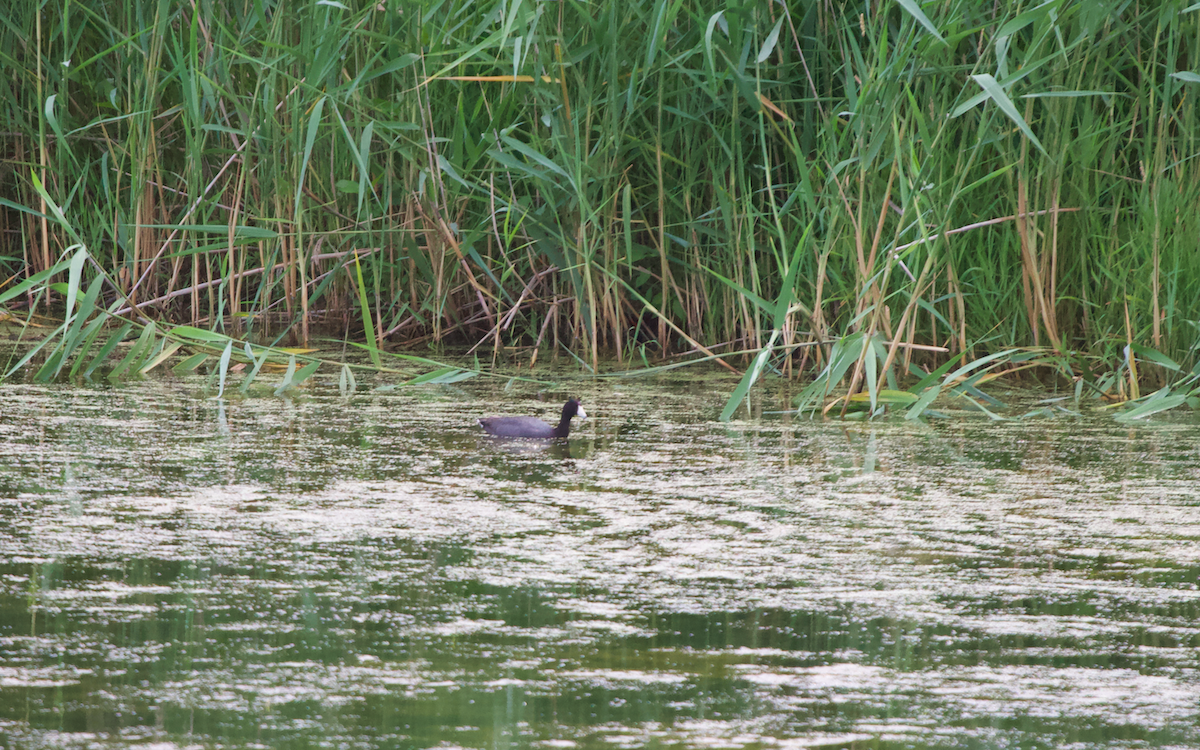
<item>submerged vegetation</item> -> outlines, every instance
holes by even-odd
[[[724,418],[763,371],[814,379],[798,406],[840,410],[900,405],[918,416],[947,388],[986,409],[978,384],[1003,372],[1027,371],[1114,402],[1142,399],[1134,416],[1191,402],[1200,345],[1200,140],[1200,7],[1183,2],[875,3],[732,3],[717,11],[674,0],[592,4],[446,1],[164,3],[86,0],[45,6],[16,1],[0,11],[0,95],[7,122],[0,182],[0,305],[18,317],[52,312],[61,326],[6,374],[37,362],[39,379],[217,363],[222,385],[233,358],[248,364],[247,384],[269,359],[291,360],[281,389],[301,380],[323,362],[276,348],[330,336],[364,347],[378,368],[394,346],[465,344],[478,356],[537,363],[538,351],[568,351],[594,370],[603,357],[645,368],[665,357],[727,361],[746,372]],[[422,379],[460,378],[463,371],[433,367]]]

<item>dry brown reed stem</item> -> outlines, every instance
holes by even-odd
[[[927,257],[919,278],[915,283],[915,287],[896,327],[896,337],[889,347],[887,356],[876,382],[876,390],[881,389],[886,381],[886,377],[892,366],[901,343],[899,337],[908,327],[911,337],[916,328],[909,321],[915,322],[918,302],[927,284],[926,280],[934,267],[935,255],[931,253]],[[906,350],[906,355],[911,349],[912,342],[910,337],[910,348]]]
[[[878,250],[881,241],[888,210],[891,205],[891,199],[894,182],[899,170],[898,161],[893,161],[893,166],[889,176],[883,199],[881,203],[869,257],[863,272],[863,281],[873,277]],[[878,303],[882,298],[882,288],[887,285],[871,284],[872,304]],[[904,132],[902,127],[900,136],[902,141]]]
[[[471,354],[490,337],[494,336],[497,348],[500,344],[500,332],[508,329],[525,299],[532,291],[535,285],[548,274],[558,270],[556,266],[552,265],[534,275],[526,285],[520,296],[502,320],[496,323],[483,338],[468,350],[467,354]]]
[[[668,326],[675,331],[686,340],[694,347],[709,356],[716,356],[710,349],[702,345],[683,331],[675,324],[664,316],[660,315],[660,320],[665,321]],[[727,369],[734,374],[741,375],[741,372],[731,365],[719,359],[715,359],[719,364]]]
[[[227,268],[232,269],[237,268],[234,247],[235,230],[242,206],[242,198],[244,194],[247,171],[244,167],[239,171],[234,190],[234,197],[228,223],[227,243],[228,241]],[[229,303],[231,311],[236,311],[238,302],[241,298],[242,277],[230,278],[229,291]]]
[[[948,353],[949,349],[943,346],[919,344],[907,341],[900,341],[884,341],[883,344],[911,350],[939,353]]]
[[[825,246],[824,252],[817,251],[817,279],[812,307],[812,314],[810,319],[813,335],[818,339],[825,339],[828,327],[824,318],[823,301],[824,287],[829,255],[832,251],[834,245],[830,243]],[[819,350],[817,356],[821,356]]]
[[[710,356],[716,357],[709,349],[698,342],[656,308],[629,286],[627,282],[619,280],[629,291],[633,292],[638,301],[642,303],[642,311],[647,310],[653,313],[660,320],[660,326],[668,327],[688,342],[695,348]],[[740,371],[727,363],[718,359],[718,363],[735,374],[741,375]],[[631,311],[635,315],[640,315],[641,311],[634,308],[632,302],[629,302]],[[660,346],[666,347],[663,343],[664,339],[659,338]],[[738,294],[738,298],[744,302],[744,297]]]
[[[1132,328],[1129,310],[1129,301],[1127,295],[1124,304],[1124,318],[1126,333],[1126,344],[1125,351],[1127,352],[1128,368],[1128,382],[1129,392],[1127,396],[1128,400],[1135,400],[1140,398],[1140,390],[1138,382],[1138,374],[1136,360],[1131,351],[1132,340]]]
[[[1051,198],[1052,204],[1050,218],[1051,227],[1050,240],[1049,282],[1048,297],[1054,304],[1058,300],[1057,289],[1058,228],[1059,224],[1059,214],[1057,210],[1059,203],[1059,180],[1056,175],[1051,185]],[[1055,322],[1057,335],[1058,330],[1056,317]]]
[[[492,296],[476,279],[468,263],[454,234],[450,229],[443,216],[431,217],[419,201],[416,205],[418,211],[428,224],[432,224],[437,231],[444,243],[449,245],[453,249],[461,267],[465,273],[469,283],[477,291],[481,304],[490,321],[491,315],[490,308],[484,299],[485,295]]]
[[[955,303],[950,309],[952,323],[958,324],[952,330],[958,335],[958,350],[964,352],[968,349],[966,334],[966,315],[965,302],[953,263],[949,261],[946,266],[948,290],[953,296]]]
[[[987,226],[998,224],[1024,217],[1031,217],[1040,216],[1052,213],[1063,213],[1081,211],[1080,207],[1071,207],[1065,208],[1058,207],[1031,212],[1020,212],[1016,214],[977,222],[948,230],[942,233],[931,235],[896,247],[891,251],[897,254],[914,246],[935,240],[943,236],[948,236],[962,233]]]
[[[1035,345],[1037,345],[1037,321],[1040,319],[1054,349],[1060,349],[1060,344],[1056,326],[1047,301],[1043,275],[1037,255],[1036,234],[1029,231],[1028,220],[1030,216],[1025,210],[1027,203],[1027,191],[1025,179],[1018,178],[1018,213],[1022,216],[1017,222],[1018,234],[1022,260],[1025,274],[1029,281],[1029,285],[1026,289],[1033,315],[1029,322],[1035,337]]]
[[[1154,219],[1151,232],[1152,244],[1151,298],[1152,310],[1152,341],[1154,348],[1161,349],[1162,345],[1161,335],[1160,284],[1160,241],[1161,223],[1159,194],[1161,181],[1157,175],[1161,174],[1160,164],[1156,164],[1155,176],[1151,178],[1150,201],[1154,211]],[[1162,141],[1159,141],[1159,150],[1161,150]]]
[[[198,291],[216,286],[227,281],[249,277],[264,273],[267,269],[261,267],[254,269],[238,272],[229,276],[204,282],[197,285],[175,290],[167,294],[119,309],[111,314],[118,317],[145,307],[161,303],[180,296],[192,294]],[[379,252],[380,248],[373,248],[365,250],[354,250],[312,255],[310,260],[314,262],[340,258],[357,253],[361,256]],[[270,272],[285,270],[289,267],[290,262],[281,262],[271,267]],[[313,283],[328,275],[330,271],[314,279]],[[341,266],[348,265],[349,260]]]
[[[310,308],[309,301],[308,267],[311,262],[311,258],[307,258],[302,240],[303,236],[299,234],[296,254],[297,260],[296,264],[299,272],[299,287],[301,298],[301,339],[303,346],[308,346],[310,336],[309,319],[309,312]],[[317,240],[314,251],[319,249],[324,240],[324,235],[320,235]]]
[[[531,368],[535,365],[544,338],[551,321],[557,321],[557,309],[561,299],[552,303],[550,307],[547,311],[546,317],[540,329],[538,337],[534,345],[530,361]]]

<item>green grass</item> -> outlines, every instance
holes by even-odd
[[[1115,5],[1096,2],[816,4],[742,3],[717,12],[676,1],[573,4],[454,2],[323,4],[91,2],[36,5],[18,0],[0,11],[0,103],[6,112],[0,190],[0,266],[9,312],[51,311],[64,321],[58,340],[27,363],[43,378],[83,372],[116,330],[134,339],[151,329],[157,355],[173,326],[184,325],[255,345],[306,344],[320,330],[366,345],[380,368],[379,345],[467,344],[484,360],[570,351],[592,368],[611,357],[637,367],[652,358],[729,353],[737,369],[827,380],[878,407],[879,397],[957,358],[969,363],[1002,351],[1033,352],[1034,360],[1004,365],[1118,400],[1179,380],[1196,366],[1200,309],[1199,12],[1180,2]],[[131,328],[89,327],[112,316],[129,319]]]

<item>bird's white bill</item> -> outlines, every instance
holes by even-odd
[[[587,419],[587,415],[581,404],[577,410],[576,416],[582,420]]]

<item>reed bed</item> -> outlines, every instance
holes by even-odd
[[[725,359],[740,370],[825,379],[818,401],[838,383],[870,399],[941,367],[992,359],[987,371],[1031,369],[1110,397],[1135,398],[1195,366],[1200,309],[1199,11],[1180,2],[1110,4],[1063,0],[1022,3],[733,3],[718,11],[675,0],[590,4],[463,0],[362,3],[77,2],[39,5],[16,0],[0,12],[0,100],[7,115],[0,183],[0,302],[12,313],[52,312],[62,324],[54,376],[89,346],[87,369],[117,323],[126,339],[150,334],[146,357],[208,337],[219,352],[255,359],[251,345],[309,344],[318,334],[364,345],[375,358],[393,345],[465,345],[483,359],[569,351],[593,368],[611,358],[637,368],[673,355]]]

